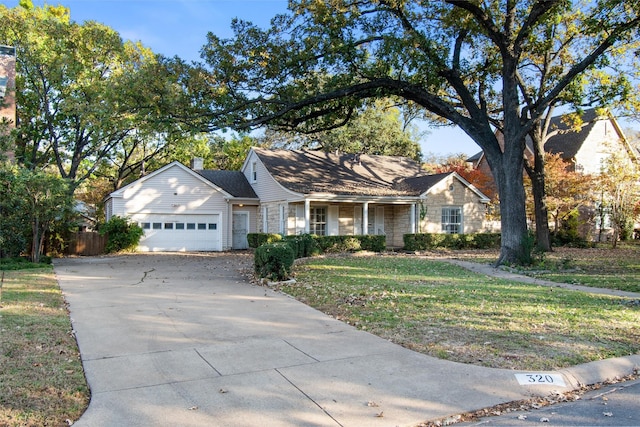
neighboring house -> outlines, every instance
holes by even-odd
[[[545,152],[552,154],[558,154],[567,165],[568,170],[584,174],[599,175],[604,161],[613,153],[624,153],[633,162],[637,165],[640,158],[639,153],[629,143],[615,118],[609,111],[602,109],[590,109],[583,112],[579,128],[573,124],[569,115],[558,116],[553,118],[549,127],[549,136],[544,145]],[[583,207],[581,211],[585,225],[584,235],[597,234],[601,231],[598,223],[593,221],[594,208]],[[488,163],[482,151],[466,160],[487,176],[492,176]],[[528,137],[524,153],[529,159],[533,159],[533,150],[531,141]],[[605,232],[610,225],[606,217],[602,228]],[[502,144],[502,134],[497,134],[499,140]],[[592,222],[593,228],[587,225]]]
[[[544,144],[545,153],[560,154],[561,158],[566,162],[570,170],[586,174],[600,174],[602,162],[613,152],[625,152],[633,161],[638,162],[638,152],[631,147],[614,116],[609,111],[590,109],[585,111],[581,117],[582,124],[577,130],[567,118],[569,116],[559,116],[552,118],[549,130],[550,136]],[[492,175],[484,153],[482,151],[466,160],[488,176]],[[528,137],[524,155],[533,159],[533,150],[531,142]],[[499,139],[503,137],[499,134]]]
[[[386,234],[387,246],[402,247],[404,234],[418,232],[443,233],[471,233],[484,231],[485,205],[489,199],[456,173],[429,175],[423,172],[417,162],[401,157],[335,154],[312,151],[271,150],[252,148],[240,172],[202,170],[201,162],[190,169],[178,162],[174,162],[112,193],[106,200],[106,218],[116,215],[130,218],[140,224],[146,232],[138,248],[143,251],[173,251],[192,250],[213,251],[247,248],[246,235],[250,232],[265,232],[289,235],[308,233],[327,235]]]

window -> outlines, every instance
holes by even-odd
[[[151,229],[151,224],[148,222],[142,222],[140,225],[142,229],[146,230]]]
[[[205,223],[198,223],[197,225],[197,229],[200,230],[206,230],[207,226],[207,224]]]
[[[443,207],[441,220],[442,226],[441,230],[445,233],[452,234],[456,234],[462,232],[462,212],[461,208],[457,207]]]
[[[257,162],[252,162],[251,167],[251,176],[252,182],[257,182]]]
[[[209,223],[208,225],[208,229],[211,230],[217,230],[217,223]]]
[[[195,230],[196,228],[196,224],[194,223],[188,223],[186,224],[187,226],[187,230]]]
[[[164,225],[164,229],[167,230],[172,230],[174,228],[174,224],[172,223],[165,223]]]
[[[327,227],[327,207],[311,207],[310,212],[310,233],[315,234],[321,236],[326,235]]]
[[[176,223],[175,225],[175,229],[178,230],[184,230],[185,228],[185,224],[183,223]]]
[[[152,226],[152,227],[154,230],[158,230],[162,229],[162,223],[158,223],[154,222]]]

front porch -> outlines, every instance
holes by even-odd
[[[328,201],[308,199],[300,202],[286,203],[270,203],[262,205],[259,221],[262,232],[286,235],[312,234],[321,235],[385,235],[388,247],[403,247],[403,234],[417,232],[417,203],[359,202],[345,202],[339,203]]]

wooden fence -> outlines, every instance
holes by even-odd
[[[67,249],[68,255],[74,255],[91,256],[100,255],[104,253],[107,240],[107,236],[102,236],[96,232],[78,232],[72,237]]]

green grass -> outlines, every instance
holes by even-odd
[[[485,366],[520,369],[556,369],[590,361],[638,353],[640,349],[640,310],[637,299],[621,298],[499,280],[475,274],[446,263],[410,256],[362,256],[312,259],[296,267],[297,285],[282,287],[284,291],[306,303],[351,324],[419,352],[446,359]]]
[[[636,242],[621,242],[615,250],[608,245],[599,245],[595,248],[583,249],[560,247],[549,253],[540,254],[536,256],[536,262],[530,267],[517,269],[520,273],[546,280],[563,283],[577,284],[587,286],[620,290],[640,293],[640,244]],[[495,262],[497,258],[497,251],[462,251],[449,253],[458,258],[487,263]]]
[[[0,292],[0,403],[0,426],[56,426],[69,425],[67,420],[76,421],[88,406],[89,394],[76,342],[72,334],[68,312],[51,267],[40,267],[21,270],[1,271],[2,285]]]

